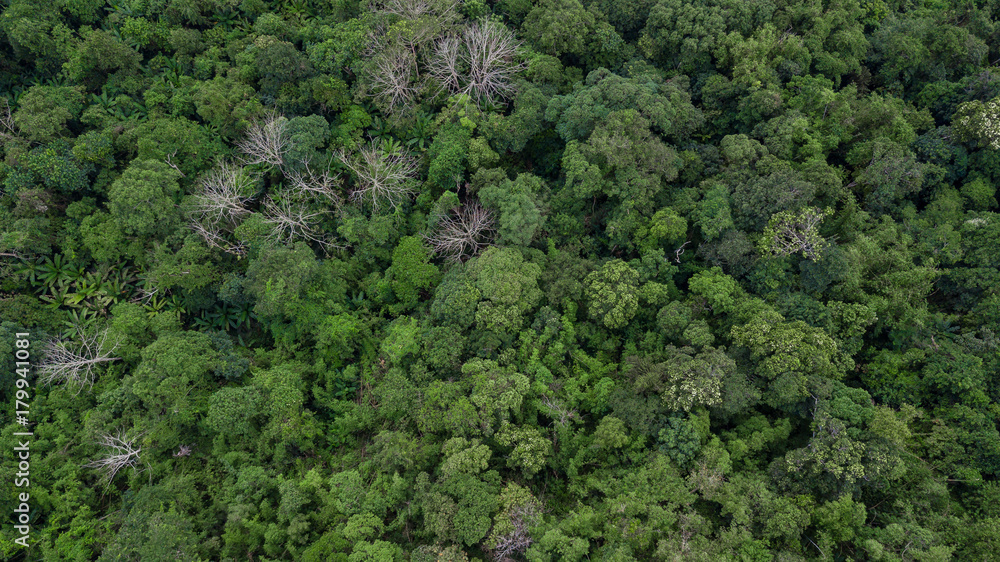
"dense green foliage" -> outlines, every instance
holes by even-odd
[[[32,333],[32,547],[22,548],[9,524],[0,533],[0,554],[6,560],[232,560],[377,561],[485,560],[990,561],[1000,552],[1000,312],[1000,3],[993,0],[430,0],[3,0],[0,4],[0,374],[3,396],[4,474],[14,474],[14,333]],[[5,477],[0,508],[10,516],[19,490]],[[126,462],[115,475],[98,464],[123,451]],[[93,363],[75,371],[64,368],[72,357]]]

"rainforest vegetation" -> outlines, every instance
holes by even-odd
[[[985,561],[1000,553],[1000,2],[994,0],[162,0],[0,0],[0,395],[3,399],[0,558],[19,561],[747,561]],[[20,545],[11,518],[19,504],[16,401],[29,396],[31,546]],[[18,375],[19,334],[29,334],[30,376]]]

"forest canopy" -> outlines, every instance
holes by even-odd
[[[5,475],[19,472],[17,410],[30,411],[30,489],[4,477],[0,506],[10,516],[30,491],[30,545],[11,524],[0,532],[4,560],[299,561],[929,561],[994,560],[1000,547],[1000,8],[997,0],[340,0],[2,0],[0,18],[0,365]],[[22,369],[17,349],[30,350],[31,373]]]

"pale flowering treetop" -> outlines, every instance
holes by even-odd
[[[773,215],[764,231],[759,244],[762,252],[780,256],[786,256],[800,252],[807,259],[818,260],[828,243],[818,232],[819,225],[824,218],[832,214],[832,209],[821,210],[809,207],[797,212],[789,211],[783,211]]]
[[[1000,150],[1000,97],[984,103],[977,100],[961,104],[956,112],[953,122],[953,127],[963,140],[975,140],[995,150]]]

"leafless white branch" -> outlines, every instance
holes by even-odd
[[[244,206],[252,200],[251,194],[255,178],[248,170],[231,162],[224,162],[210,171],[200,183],[199,192],[195,195],[193,212],[199,214],[201,218],[214,224],[225,223],[232,226],[236,225],[241,217],[251,213]]]
[[[409,184],[416,176],[418,165],[416,158],[398,151],[386,152],[377,143],[373,142],[362,148],[354,155],[349,157],[341,151],[339,158],[356,178],[356,188],[351,194],[351,198],[359,201],[363,204],[370,203],[375,212],[386,203],[394,209],[414,191]]]
[[[517,51],[520,45],[511,31],[500,23],[482,19],[466,27],[460,37],[447,35],[436,42],[428,64],[428,72],[441,88],[451,93],[465,93],[477,101],[491,103],[509,98],[514,93],[513,78],[525,68],[525,63],[516,61]]]
[[[530,501],[514,507],[507,513],[511,527],[507,533],[499,536],[494,536],[490,548],[495,561],[500,562],[513,559],[514,555],[523,555],[531,545],[533,541],[529,533],[531,527],[539,523],[541,515],[541,509],[536,501]]]
[[[298,193],[324,198],[338,206],[343,201],[338,192],[340,185],[340,178],[338,174],[333,174],[328,170],[321,172],[314,171],[307,161],[303,161],[302,170],[288,170],[285,175],[290,187]]]
[[[97,375],[95,369],[98,365],[121,359],[112,356],[115,350],[120,344],[120,339],[110,340],[108,329],[88,333],[78,329],[79,342],[51,340],[45,345],[43,353],[44,357],[38,367],[39,381],[44,384],[65,383],[79,386],[78,391],[85,386],[92,387]]]
[[[372,7],[383,12],[397,15],[405,19],[411,20],[419,17],[430,11],[430,3],[426,0],[386,0],[382,2],[373,3]]]
[[[147,285],[139,288],[135,297],[134,296],[131,302],[144,305],[149,304],[153,297],[159,293],[160,288],[156,287],[151,287]]]
[[[246,155],[242,162],[249,164],[267,163],[279,167],[283,165],[285,156],[290,148],[291,142],[288,132],[288,119],[275,113],[270,113],[261,119],[255,121],[248,129],[244,138],[237,143],[237,148]]]
[[[550,411],[546,413],[551,416],[560,427],[566,425],[569,421],[577,416],[576,410],[567,407],[561,403],[557,402],[547,395],[542,397],[542,404]]]
[[[181,177],[186,177],[186,174],[183,173],[177,165],[172,162],[172,157],[176,156],[178,150],[174,150],[174,151],[167,155],[165,159],[166,164],[167,164],[172,168],[179,173]]]
[[[463,35],[464,49],[462,53],[469,70],[467,82],[463,91],[478,101],[485,101],[489,103],[507,98],[514,92],[513,77],[524,68],[524,64],[514,61],[519,44],[512,32],[500,23],[484,19],[467,27]]]
[[[16,137],[19,135],[18,130],[12,114],[12,111],[7,98],[0,98],[0,138],[3,138],[7,139]]]
[[[284,198],[277,201],[269,197],[264,203],[262,210],[267,223],[274,227],[268,238],[280,244],[288,244],[297,239],[315,242],[325,247],[329,245],[329,241],[324,233],[319,230],[317,226],[320,217],[329,211],[310,211],[302,204],[293,202]]]
[[[451,93],[458,93],[462,88],[462,73],[459,66],[460,62],[460,50],[465,47],[457,36],[449,35],[438,39],[434,46],[434,50],[428,64],[428,72],[441,88]]]
[[[238,256],[243,256],[246,252],[243,244],[232,242],[227,238],[239,224],[243,218],[251,213],[245,206],[251,201],[256,177],[250,170],[235,163],[224,161],[206,175],[199,184],[199,191],[195,194],[190,212],[190,228],[201,237],[210,246]]]
[[[188,226],[195,232],[200,235],[207,244],[211,247],[220,249],[228,253],[241,257],[246,255],[246,249],[243,243],[235,243],[231,242],[225,237],[223,232],[218,223],[212,223],[206,224],[196,219],[192,219]]]
[[[374,59],[373,66],[369,72],[372,94],[375,99],[386,107],[390,113],[397,113],[411,106],[417,91],[414,81],[417,70],[417,63],[415,54],[412,50],[400,45],[390,45],[379,39],[372,48]]]
[[[681,264],[681,256],[685,251],[685,246],[689,244],[690,240],[683,243],[680,247],[675,250],[675,263]]]
[[[425,15],[431,15],[440,20],[449,20],[457,17],[458,0],[384,0],[380,2],[371,2],[370,8],[375,11],[397,15],[406,20],[415,20]]]
[[[426,238],[436,254],[442,255],[449,261],[458,262],[476,255],[490,244],[494,230],[494,217],[492,212],[474,201],[458,209],[453,210],[451,214],[440,218],[436,232]]]
[[[105,456],[82,466],[89,468],[97,468],[103,471],[105,480],[109,482],[124,468],[136,468],[140,461],[139,456],[142,449],[135,444],[136,438],[127,438],[123,431],[119,431],[116,435],[106,434],[101,435],[97,443],[106,449]]]

